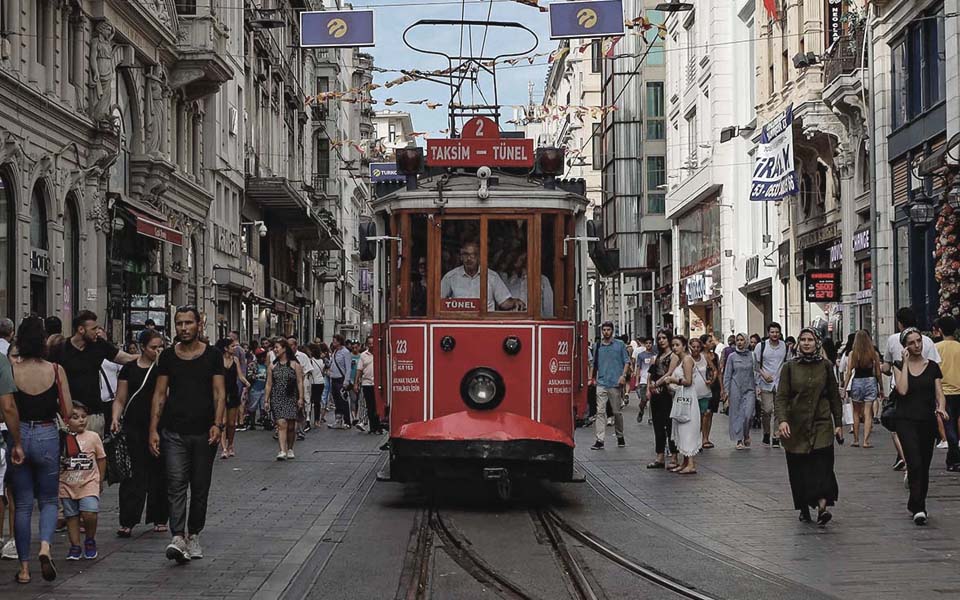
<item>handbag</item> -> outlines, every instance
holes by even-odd
[[[670,418],[680,423],[686,423],[690,421],[692,417],[692,403],[695,399],[685,396],[686,387],[680,387],[675,394],[671,409]]]
[[[133,401],[144,388],[149,380],[152,371],[156,363],[155,361],[149,368],[140,386],[128,400],[119,421],[121,426],[117,432],[106,432],[103,441],[104,450],[107,456],[107,468],[106,479],[110,485],[124,481],[132,477],[133,465],[128,440],[122,426],[126,413]]]
[[[884,399],[881,406],[880,419],[881,425],[890,432],[896,432],[897,404],[898,394],[894,389]]]

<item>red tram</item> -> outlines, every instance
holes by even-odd
[[[526,477],[562,481],[573,481],[574,420],[586,410],[587,379],[585,298],[587,257],[584,182],[555,179],[565,168],[562,150],[538,149],[514,140],[481,140],[484,127],[497,127],[491,119],[474,118],[452,148],[446,139],[442,150],[410,148],[397,151],[398,172],[407,182],[373,199],[374,221],[361,226],[361,245],[367,258],[375,258],[375,335],[380,350],[376,386],[379,404],[390,406],[390,463],[380,478],[396,481],[454,478],[480,478],[498,481],[501,494],[509,494],[511,479]],[[483,162],[493,165],[530,163],[533,168],[492,171]]]

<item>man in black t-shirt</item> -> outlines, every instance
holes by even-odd
[[[174,318],[178,343],[161,354],[156,367],[157,378],[152,405],[149,438],[150,450],[156,456],[160,456],[162,448],[166,470],[167,492],[170,509],[170,528],[172,539],[166,550],[166,557],[180,564],[203,557],[199,535],[205,524],[208,497],[216,449],[225,425],[225,388],[223,358],[220,351],[199,339],[201,318],[197,308],[191,306],[178,308]],[[187,491],[190,487],[189,520],[187,516]]]
[[[91,311],[83,310],[72,320],[73,335],[64,342],[58,357],[66,375],[73,401],[87,407],[87,430],[93,431],[102,437],[104,433],[104,413],[107,408],[101,399],[100,382],[102,361],[107,360],[122,364],[136,360],[137,356],[120,350],[106,339],[103,329],[98,323],[98,316]]]

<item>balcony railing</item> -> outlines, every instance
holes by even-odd
[[[863,56],[864,28],[860,27],[851,34],[845,34],[833,45],[823,60],[824,84],[828,85],[841,76],[851,74],[863,66]]]

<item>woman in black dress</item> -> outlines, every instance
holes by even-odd
[[[679,363],[679,358],[670,351],[670,334],[665,331],[657,332],[656,339],[657,355],[648,373],[647,396],[651,410],[655,436],[656,459],[646,466],[650,469],[665,468],[665,454],[669,443],[669,448],[676,459],[676,448],[671,438],[672,428],[672,422],[670,416],[673,400],[673,394],[667,386],[657,387],[652,383],[671,374]]]
[[[279,449],[276,460],[291,460],[295,458],[293,448],[296,440],[298,411],[302,411],[304,406],[304,376],[302,368],[286,339],[278,338],[274,345],[274,353],[276,357],[272,365],[268,365],[265,395],[265,409],[270,413],[277,426]]]
[[[241,402],[242,395],[239,387],[238,380],[246,387],[250,386],[249,382],[241,371],[240,364],[236,357],[239,344],[234,338],[223,338],[217,342],[216,346],[222,352],[224,368],[224,381],[226,393],[226,427],[224,433],[221,437],[221,460],[236,456],[234,446],[237,424],[237,417]]]
[[[909,492],[908,509],[916,525],[926,525],[928,518],[925,504],[929,483],[929,470],[936,442],[937,418],[947,420],[946,401],[942,386],[942,371],[937,363],[923,357],[923,336],[917,329],[912,327],[904,330],[899,337],[904,348],[901,361],[894,363],[893,371],[897,396],[895,417],[896,423],[896,433],[900,441],[906,463]]]
[[[162,335],[154,330],[144,330],[140,337],[141,350],[137,360],[123,366],[119,373],[115,400],[112,409],[111,431],[116,433],[122,428],[127,440],[132,464],[132,476],[119,484],[119,518],[120,526],[116,533],[118,537],[129,538],[133,529],[139,523],[146,502],[146,522],[154,524],[154,532],[167,532],[168,508],[163,462],[151,454],[148,446],[150,413],[156,377],[152,372],[157,358],[164,347]]]

